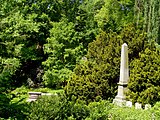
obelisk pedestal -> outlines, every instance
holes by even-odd
[[[117,95],[113,101],[113,103],[119,106],[122,106],[126,104],[126,99],[125,94],[129,78],[129,74],[128,59],[128,47],[126,43],[125,42],[122,46],[121,53],[121,58],[120,73],[120,77],[118,85],[118,91]]]

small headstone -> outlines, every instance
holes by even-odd
[[[142,109],[142,104],[138,103],[135,103],[135,109]]]
[[[146,104],[145,106],[145,110],[152,108],[151,107],[151,105],[150,104]]]
[[[87,61],[87,57],[83,56],[85,57],[82,57],[82,60]]]
[[[48,93],[34,92],[28,92],[29,96],[28,100],[26,101],[29,102],[36,101],[37,100],[39,96],[50,96],[54,95],[57,96],[57,93],[53,94],[54,93]]]
[[[130,101],[126,101],[126,106],[128,107],[132,107],[132,102]]]

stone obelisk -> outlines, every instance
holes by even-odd
[[[126,43],[125,42],[122,46],[121,53],[121,58],[120,73],[120,77],[118,85],[118,93],[114,100],[113,99],[113,103],[119,106],[121,106],[126,103],[126,100],[125,93],[129,78],[129,74],[128,59],[128,47]]]

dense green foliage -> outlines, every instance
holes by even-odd
[[[130,0],[100,0],[104,2],[104,3],[101,9],[96,12],[95,17],[94,17],[97,23],[99,28],[105,31],[109,31],[110,29],[114,31],[119,31],[126,25],[131,22],[133,22],[134,18],[134,11],[133,13],[134,6],[133,8],[134,4],[134,1]]]
[[[108,33],[102,32],[97,38],[97,39],[89,44],[88,53],[86,57],[87,60],[81,61],[83,62],[78,65],[77,65],[74,71],[74,73],[71,77],[65,89],[66,93],[66,94],[70,99],[73,96],[77,98],[75,99],[79,99],[84,100],[88,102],[96,100],[98,96],[103,98],[104,99],[112,99],[115,95],[117,87],[117,83],[119,79],[120,63],[120,57],[121,45],[125,42],[127,43],[129,47],[129,51],[130,61],[134,58],[138,57],[138,53],[142,51],[144,48],[144,41],[146,40],[146,36],[142,31],[138,30],[137,30],[132,26],[128,26],[118,34],[117,34],[113,32]]]
[[[129,90],[128,93],[128,97],[134,102],[140,102],[144,104],[151,103],[149,104],[154,104],[155,102],[160,100],[160,89],[159,84],[160,77],[159,72],[160,74],[160,65],[159,67],[160,59],[160,51],[155,49],[153,46],[149,48],[147,48],[142,52],[139,54],[139,58],[132,61],[130,66],[130,80],[128,86]]]
[[[143,21],[144,32],[145,31],[147,32],[148,40],[151,41],[153,40],[159,43],[160,43],[160,34],[159,36],[160,28],[160,24],[159,26],[160,22],[159,20],[160,14],[160,4],[159,0],[155,0],[141,1],[135,0],[135,13],[137,17],[137,26],[139,22]]]
[[[154,119],[158,120],[158,117],[155,117],[155,112],[153,109],[152,112],[149,108],[149,110],[144,110],[140,109],[138,110],[133,107],[134,108],[120,107],[122,108],[118,107],[114,107],[114,108],[110,110],[110,116],[111,120],[150,120]]]
[[[17,119],[27,118],[36,119],[41,117],[45,119],[49,117],[53,119],[107,119],[109,114],[107,105],[111,106],[105,101],[100,100],[105,99],[112,100],[116,93],[117,83],[119,79],[120,55],[121,46],[124,42],[128,44],[129,50],[130,76],[129,91],[128,98],[134,102],[138,101],[144,104],[147,103],[155,104],[159,99],[159,82],[160,78],[159,73],[159,62],[160,34],[159,36],[160,28],[160,4],[159,0],[77,0],[0,0],[0,117],[6,118]],[[56,89],[65,87],[65,94],[68,98],[54,98],[53,101],[49,98],[42,98],[34,104],[26,104],[25,100],[28,92],[24,87],[32,88],[40,88],[48,87],[52,89]],[[48,105],[55,107],[60,105],[60,109],[58,108],[52,113],[53,108]],[[117,118],[113,112],[112,115],[117,119],[124,118],[125,115]],[[151,41],[155,41],[156,47],[151,45]],[[48,116],[45,116],[44,111],[48,111]],[[38,90],[45,92],[48,88]],[[41,116],[37,115],[40,109]],[[89,103],[92,101],[101,101],[99,102]],[[44,109],[39,106],[48,107]],[[28,115],[29,111],[34,113]],[[27,107],[31,108],[31,111],[27,109]],[[140,118],[133,117],[139,120]]]
[[[64,14],[65,18],[64,16],[60,21],[51,23],[53,27],[50,31],[50,36],[47,40],[44,50],[48,57],[47,59],[43,64],[45,68],[45,72],[43,78],[45,85],[49,87],[53,87],[55,88],[61,86],[66,82],[73,70],[76,64],[81,58],[84,54],[85,56],[87,49],[89,41],[90,43],[94,39],[98,29],[97,28],[96,23],[94,23],[94,17],[91,15],[97,10],[93,11],[92,9],[90,14],[87,8],[85,8],[85,3],[80,4],[76,3],[75,2],[76,6],[71,5],[67,7],[73,7],[74,12],[73,16],[71,16],[73,11],[69,11],[72,13],[68,13]],[[91,1],[90,5],[91,4],[94,9],[95,5],[94,1]],[[72,18],[67,18],[70,16]],[[66,15],[71,14],[68,16]]]
[[[85,104],[81,103],[74,103],[73,101],[69,101],[63,96],[58,97],[58,96],[46,96],[41,98],[36,102],[31,104],[29,109],[30,111],[28,115],[27,119],[32,119],[36,120],[43,119],[48,119],[61,120],[68,119],[66,118],[73,116],[71,117],[78,119],[76,120],[81,120],[85,118],[89,114],[89,110]]]
[[[154,119],[158,120],[160,118],[159,109],[159,102],[157,102],[155,106],[153,108],[146,110],[142,110],[144,109],[137,110],[133,107],[134,108],[120,107],[114,106],[114,105],[107,101],[102,100],[98,102],[91,102],[91,103],[87,105],[82,101],[73,102],[75,101],[68,101],[63,95],[61,96],[46,96],[42,97],[35,102],[29,104],[28,108],[27,109],[28,112],[23,116],[23,119],[35,119],[33,120],[45,119],[72,120],[109,120],[107,119],[114,120],[128,120],[132,119],[141,120],[149,120]],[[15,118],[18,118],[20,116],[15,116]]]

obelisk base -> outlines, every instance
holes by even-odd
[[[113,101],[113,105],[114,104],[121,107],[126,105],[126,100],[124,99],[115,98]]]
[[[126,92],[126,85],[122,86],[124,85],[119,85],[118,88],[118,93],[114,100],[113,101],[114,104],[118,106],[124,106],[126,103],[125,90]]]

